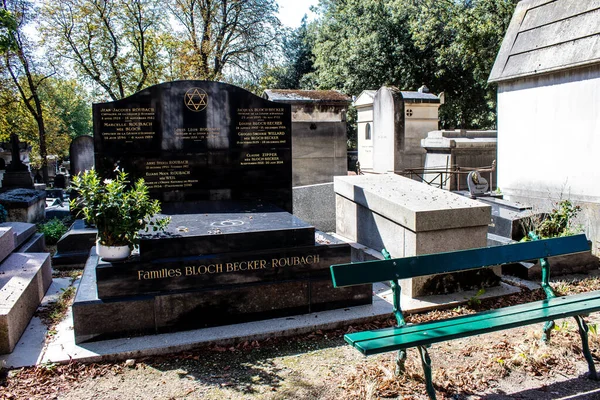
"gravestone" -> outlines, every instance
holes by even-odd
[[[56,188],[65,189],[66,187],[66,178],[64,174],[57,174],[54,179],[54,187]]]
[[[482,247],[486,246],[487,231],[490,220],[490,206],[401,176],[390,174],[368,174],[357,176],[335,177],[334,188],[336,194],[337,234],[349,240],[377,250],[385,249],[395,258],[405,257]],[[472,273],[448,274],[412,278],[400,281],[403,295],[417,297],[463,290],[470,290],[498,284],[500,270],[476,271]]]
[[[117,167],[124,169],[132,179],[144,178],[153,197],[167,203],[213,200],[265,201],[290,212],[292,208],[291,119],[290,106],[265,100],[243,89],[223,83],[196,81],[178,81],[153,86],[122,100],[109,103],[93,104],[96,169],[106,177]]]
[[[486,179],[484,179],[478,171],[470,171],[467,178],[467,183],[468,187],[471,197],[475,197],[483,195],[488,191],[489,185]]]
[[[81,172],[91,169],[94,165],[94,140],[92,136],[82,135],[84,136],[79,136],[72,140],[69,150],[70,160],[70,175],[75,176]]]
[[[11,134],[10,138],[11,140],[11,162],[6,166],[6,170],[3,177],[2,184],[2,188],[34,188],[34,183],[28,168],[20,159],[20,145],[18,137],[16,134]]]
[[[77,343],[125,335],[174,331],[291,315],[368,303],[372,300],[372,287],[366,285],[342,291],[332,289],[329,265],[350,259],[351,247],[330,237],[321,243],[315,242],[315,228],[292,215],[291,132],[291,114],[289,105],[271,102],[234,86],[217,82],[180,81],[156,85],[120,101],[94,105],[95,161],[97,170],[107,177],[118,167],[129,173],[131,179],[145,178],[152,197],[162,200],[163,214],[171,216],[171,222],[165,234],[141,236],[138,254],[123,262],[106,262],[91,253],[73,306],[75,338]],[[120,317],[113,318],[117,309]]]
[[[395,87],[382,86],[375,94],[373,98],[372,165],[372,171],[378,173],[398,172],[413,168],[423,168],[426,152],[421,146],[421,140],[426,138],[427,132],[438,129],[438,109],[442,103],[439,97],[422,88],[417,91],[402,91]]]

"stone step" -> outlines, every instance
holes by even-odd
[[[12,253],[15,248],[15,243],[16,239],[14,230],[11,227],[3,226],[0,229],[0,262]]]
[[[12,253],[0,266],[0,354],[11,353],[22,334],[52,281],[50,254],[46,253]]]
[[[16,236],[15,248],[19,247],[35,234],[37,230],[35,224],[28,223],[24,222],[6,222],[1,224],[0,223],[0,227],[12,227],[13,231]]]
[[[27,240],[27,241],[17,248],[16,251],[20,253],[40,253],[46,251],[45,240],[45,236],[41,233],[36,233]]]

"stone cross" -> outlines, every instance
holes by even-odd
[[[7,170],[12,171],[28,171],[27,166],[21,161],[20,156],[20,144],[19,139],[17,135],[13,133],[10,137],[11,143],[11,162],[7,168]]]

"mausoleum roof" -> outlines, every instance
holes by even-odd
[[[377,90],[363,90],[356,98],[354,102],[354,106],[357,107],[364,106],[368,106],[373,104],[373,100]]]
[[[309,102],[332,103],[337,103],[350,104],[352,100],[350,97],[336,90],[301,90],[279,89],[269,89],[264,91],[263,97],[269,100],[288,103],[304,103]]]
[[[510,80],[578,67],[600,64],[600,0],[522,0],[517,5],[488,80],[490,83]]]
[[[405,102],[412,103],[440,103],[440,98],[432,93],[426,93],[415,91],[401,91],[402,97]]]

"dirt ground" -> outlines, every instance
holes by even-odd
[[[403,399],[426,399],[423,374],[416,350],[410,350],[405,375],[397,377],[393,374],[395,354],[391,353],[366,358],[343,342],[343,333],[389,325],[393,320],[385,320],[358,327],[348,327],[342,330],[325,332],[318,331],[311,334],[293,338],[275,338],[259,342],[245,342],[229,348],[213,347],[162,357],[147,358],[118,363],[94,364],[44,365],[21,370],[3,371],[0,381],[0,399],[63,399],[67,400],[104,399],[362,399],[398,398]],[[438,399],[600,399],[600,382],[586,379],[587,366],[581,353],[581,344],[574,319],[558,321],[550,345],[541,343],[541,324],[433,345],[430,350]],[[481,304],[444,311],[436,311],[408,317],[413,322],[463,314],[541,297],[540,291],[526,292],[499,300],[482,301]],[[596,313],[587,318],[590,328],[590,343],[596,364],[600,370],[600,314]],[[559,283],[561,291],[574,292],[600,289],[600,279],[584,285]]]

